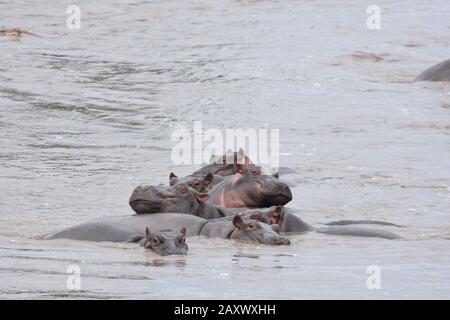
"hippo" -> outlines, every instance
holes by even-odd
[[[135,228],[133,224],[117,223],[121,220],[113,219],[98,219],[91,222],[81,224],[75,227],[65,229],[59,232],[45,236],[44,239],[48,240],[55,239],[62,239],[85,240],[97,242],[107,241],[114,242],[127,242],[131,243],[138,242],[147,249],[149,249],[160,255],[179,254],[187,254],[186,235],[186,229],[182,227],[179,235],[171,230],[165,229],[151,234],[147,226],[144,234],[143,229]]]
[[[224,209],[212,204],[208,202],[209,196],[207,193],[200,193],[183,183],[179,183],[173,186],[166,186],[162,184],[155,186],[138,186],[130,196],[129,203],[133,210],[138,214],[153,213],[161,213],[168,212],[192,214],[207,219],[212,219],[226,216]]]
[[[443,81],[447,82],[450,81],[450,59],[448,59],[431,67],[422,72],[414,81]]]
[[[147,226],[145,238],[142,245],[145,249],[149,249],[158,254],[162,256],[171,255],[187,255],[188,247],[186,243],[186,229],[184,226],[179,233],[176,233],[171,230],[161,230],[155,233],[151,233]]]
[[[193,175],[204,175],[210,173],[217,175],[224,176],[234,175],[237,171],[236,164],[239,164],[243,166],[247,166],[253,163],[245,154],[242,148],[237,152],[233,152],[229,150],[224,154],[220,157],[212,156],[209,164],[201,168],[193,173]]]
[[[228,177],[211,189],[209,193],[209,202],[216,205],[226,208],[251,207],[255,208],[262,207],[269,207],[275,205],[284,205],[292,200],[292,194],[289,186],[285,183],[270,175],[265,175],[261,173],[261,168],[255,165],[247,166],[242,166],[237,163],[238,172],[233,175]]]
[[[220,179],[217,177],[224,177],[228,176],[233,175],[238,172],[244,167],[255,165],[245,154],[242,148],[237,152],[233,152],[229,150],[223,155],[220,157],[211,156],[210,164],[206,165],[193,173],[192,175],[186,177],[186,179],[182,182],[188,182],[190,177],[191,179],[196,178],[201,179],[205,177],[205,175],[210,173],[214,175],[215,180]],[[297,170],[287,167],[279,167],[277,172],[271,175],[277,178],[284,175],[298,174]],[[240,163],[240,166],[235,166]],[[216,183],[220,182],[220,180],[215,182]]]
[[[370,224],[401,227],[399,226],[388,222],[373,220],[342,220],[324,223],[328,227],[315,228],[305,222],[296,215],[290,212],[282,206],[273,206],[273,207],[261,209],[249,209],[238,213],[243,217],[248,216],[251,220],[260,221],[270,225],[275,224],[279,226],[279,231],[283,233],[303,233],[313,231],[326,234],[343,235],[366,237],[372,237],[388,239],[403,239],[398,234],[383,230],[364,228],[356,226],[349,226],[353,224]]]
[[[90,241],[138,242],[142,240],[146,234],[144,245],[153,249],[155,241],[153,241],[149,230],[155,229],[164,230],[156,234],[161,237],[166,237],[170,230],[179,229],[182,225],[179,236],[171,239],[181,239],[187,235],[199,235],[214,238],[212,237],[271,245],[289,245],[290,241],[278,233],[278,227],[270,226],[260,221],[250,220],[244,221],[241,216],[237,215],[228,220],[221,219],[209,220],[196,216],[179,213],[154,213],[152,214],[139,214],[131,216],[107,217],[76,225],[48,235],[43,238],[44,240],[63,239],[68,239]]]
[[[179,183],[184,183],[198,192],[207,192],[215,186],[225,179],[226,177],[210,173],[204,174],[194,174],[190,175],[180,178],[174,174],[176,173],[171,172],[169,176],[169,186],[173,186]]]

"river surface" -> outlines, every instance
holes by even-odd
[[[0,35],[0,298],[22,299],[87,298],[176,299],[249,299],[334,298],[383,299],[450,298],[450,85],[442,83],[411,83],[415,76],[428,67],[450,57],[450,4],[448,0],[381,1],[381,30],[368,30],[366,25],[368,1],[306,1],[110,1],[77,1],[81,9],[81,30],[66,29],[66,9],[73,1],[19,1],[0,1],[0,28],[20,27],[37,35],[25,35],[18,39]],[[293,245],[280,247],[244,244],[218,239],[188,237],[189,255],[160,257],[133,244],[95,243],[64,240],[50,241],[38,240],[46,233],[102,216],[133,214],[127,202],[132,189],[139,184],[167,183],[170,170],[181,176],[194,171],[199,165],[174,166],[171,161],[172,131],[178,127],[192,128],[194,120],[202,120],[204,128],[280,128],[280,163],[298,170],[298,175],[288,178],[297,183],[289,207],[296,208],[304,220],[314,223],[343,219],[378,219],[400,224],[403,228],[383,227],[406,238],[396,241],[313,234],[290,237]],[[67,268],[75,264],[81,269],[81,290],[69,290]],[[380,289],[368,289],[368,266],[379,266]]]

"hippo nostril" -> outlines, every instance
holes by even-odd
[[[290,245],[290,243],[289,239],[284,238],[282,237],[278,237],[274,236],[272,239],[274,244],[279,245]]]

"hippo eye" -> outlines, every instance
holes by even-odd
[[[258,228],[258,224],[255,222],[251,222],[247,225],[249,231],[250,230],[256,230]]]
[[[155,246],[160,246],[162,242],[163,243],[164,241],[165,240],[160,237],[158,236],[153,236],[151,240],[154,247]]]
[[[253,176],[259,176],[261,173],[261,169],[258,167],[254,168],[251,168],[250,170],[250,174]]]
[[[261,218],[261,214],[258,212],[253,212],[250,217],[253,219],[259,219]]]
[[[193,180],[192,183],[192,185],[197,186],[200,184],[199,180]]]

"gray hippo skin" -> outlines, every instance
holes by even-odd
[[[162,184],[155,186],[138,186],[133,192],[129,199],[129,203],[133,210],[138,214],[153,213],[162,213],[167,212],[192,214],[207,219],[212,219],[222,217],[226,215],[223,209],[208,202],[209,196],[207,193],[200,193],[183,183],[179,183],[174,186],[166,186]]]
[[[305,222],[296,215],[290,212],[282,206],[273,206],[275,207],[260,209],[249,209],[241,212],[238,214],[244,217],[248,216],[250,219],[263,222],[270,225],[276,224],[279,225],[280,232],[285,233],[303,233],[311,231],[328,234],[367,237],[373,237],[387,239],[403,239],[398,235],[388,231],[376,229],[372,229],[355,226],[349,226],[352,224],[367,224],[382,225],[399,226],[388,222],[373,220],[346,220],[330,222],[328,227],[315,228]]]
[[[276,178],[270,175],[265,175],[261,173],[261,168],[253,165],[245,167],[237,164],[238,172],[233,175],[226,178],[209,192],[209,202],[224,208],[255,207],[253,208],[264,207],[269,207],[275,205],[283,205],[292,200],[292,194],[288,185],[280,181]]]
[[[446,82],[450,81],[450,59],[448,59],[431,67],[420,74],[414,81],[446,81]]]
[[[198,235],[243,241],[256,242],[264,244],[277,245],[286,245],[290,244],[289,240],[279,235],[277,231],[277,227],[274,228],[264,223],[257,221],[252,221],[244,222],[240,216],[236,215],[234,219],[224,220],[219,219],[210,221],[196,216],[179,213],[156,213],[152,214],[142,214],[125,217],[108,217],[77,225],[43,237],[45,240],[60,239],[67,239],[93,241],[133,242],[142,241],[145,233],[148,237],[149,230],[172,230],[181,229],[184,235]]]
[[[62,238],[78,240],[97,241],[128,242],[138,241],[144,237],[147,228],[150,230],[179,230],[186,226],[186,234],[190,236],[199,234],[201,229],[208,220],[196,216],[179,213],[153,213],[151,214],[141,214],[129,216],[120,216],[106,217],[97,219],[71,227],[64,229],[58,232],[47,235],[43,239],[57,239]]]

